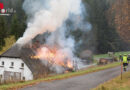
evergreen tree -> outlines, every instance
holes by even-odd
[[[115,27],[110,26],[109,23],[107,16],[107,12],[110,7],[108,2],[106,1],[108,0],[85,0],[89,5],[90,7],[88,11],[89,11],[89,20],[91,23],[93,27],[93,31],[95,36],[96,36],[96,41],[97,49],[98,53],[107,53],[109,51],[119,51],[121,47],[120,45],[121,41],[119,36],[117,32],[116,31]]]
[[[17,40],[19,35],[18,34],[18,30],[20,29],[18,19],[16,15],[14,15],[12,19],[11,28],[11,34],[16,36],[15,37]]]
[[[7,36],[6,33],[6,23],[4,17],[1,16],[0,19],[0,50],[2,50],[2,48],[5,44],[4,38]]]
[[[16,40],[23,35],[23,34],[25,30],[26,25],[25,25],[24,21],[21,21],[21,23],[18,19],[17,15],[14,15],[12,19],[11,28],[11,34],[14,35]]]

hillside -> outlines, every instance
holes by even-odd
[[[115,1],[111,6],[109,9],[109,13],[112,13],[110,14],[111,16],[111,23],[112,21],[114,25],[115,23],[115,26],[118,32],[122,39],[129,43],[130,43],[130,16],[129,12],[130,4],[129,0],[113,0]]]
[[[0,54],[1,54],[10,48],[16,41],[14,36],[9,36],[11,37],[5,38],[5,45],[0,52]]]
[[[89,31],[88,29],[82,30],[78,28],[77,28],[74,30],[73,30],[69,28],[74,26],[70,23],[72,22],[68,20],[65,21],[69,24],[66,24],[67,29],[68,29],[66,33],[66,37],[70,36],[74,38],[76,44],[75,47],[75,53],[78,57],[79,56],[81,55],[79,54],[85,50],[89,50],[97,54],[103,53],[107,53],[109,51],[115,52],[120,51],[126,51],[130,50],[129,45],[130,35],[130,30],[129,23],[130,23],[128,11],[129,5],[130,7],[128,0],[83,0],[84,8],[85,6],[84,15],[84,22],[88,22],[90,24]],[[5,44],[4,39],[9,37],[11,35],[15,36],[15,38],[16,40],[23,35],[27,26],[27,22],[30,18],[31,16],[26,15],[24,9],[23,11],[22,3],[23,5],[23,0],[18,0],[20,1],[15,0],[11,1],[1,0],[0,2],[3,2],[6,8],[7,7],[13,8],[18,12],[8,17],[0,16],[0,51]],[[121,8],[121,9],[119,8],[120,6]]]

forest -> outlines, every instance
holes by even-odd
[[[71,33],[74,37],[77,43],[78,42],[82,39],[83,43],[79,45],[81,47],[74,47],[79,51],[78,53],[82,52],[83,50],[88,49],[92,51],[97,54],[106,53],[110,51],[113,52],[123,51],[127,51],[130,50],[130,24],[129,26],[130,20],[129,9],[130,5],[129,4],[129,0],[83,0],[83,2],[85,6],[87,14],[85,20],[87,20],[92,26],[91,30],[85,33],[80,30],[75,30],[70,31]],[[29,18],[29,16],[27,16],[22,8],[22,3],[23,5],[24,0],[0,0],[0,2],[4,3],[5,7],[10,7],[15,9],[16,11],[16,13],[15,13],[8,17],[9,16],[0,16],[0,49],[1,51],[4,45],[5,47],[5,38],[6,38],[13,35],[14,37],[15,35],[15,40],[16,40],[23,35],[27,26],[27,18]]]

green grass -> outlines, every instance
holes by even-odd
[[[108,57],[108,54],[101,54],[97,55],[94,55],[94,58],[103,58]]]
[[[109,81],[104,83],[104,84],[99,85],[97,88],[93,89],[94,90],[130,90],[130,72],[127,72],[123,74],[123,78],[122,81],[120,77],[122,76],[119,76]]]
[[[5,45],[0,52],[1,55],[3,53],[10,48],[16,41],[14,36],[9,36],[11,37],[5,38]]]
[[[127,54],[130,54],[130,51],[126,51],[122,52],[117,52],[116,51],[115,56],[119,56],[121,53],[121,55],[125,54],[129,55]]]
[[[105,58],[110,56],[107,54],[100,54],[98,55],[94,55],[94,59],[96,60],[100,58]],[[130,51],[125,51],[121,52],[116,52],[114,56],[119,57],[120,53],[121,55],[128,54],[126,55],[130,54]]]
[[[0,90],[7,90],[14,89],[12,90],[26,86],[35,84],[41,82],[45,81],[56,80],[63,79],[71,77],[85,74],[98,71],[101,70],[102,70],[115,67],[120,65],[120,63],[118,62],[110,64],[103,66],[94,66],[90,68],[83,70],[75,72],[72,72],[64,74],[50,76],[48,77],[35,80],[24,82],[13,83],[11,84],[0,85]]]

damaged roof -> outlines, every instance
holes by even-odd
[[[42,61],[38,59],[32,59],[31,56],[36,54],[34,53],[33,49],[26,47],[21,47],[17,44],[13,46],[1,55],[0,56],[1,57],[16,58],[21,58],[24,62],[29,67],[32,72],[34,76],[34,78],[38,78],[40,74],[41,77],[41,75],[49,73],[49,68],[42,64],[44,63],[40,62]]]

